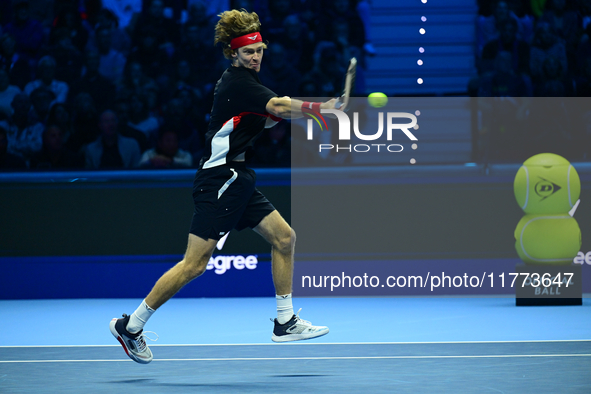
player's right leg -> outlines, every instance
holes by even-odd
[[[272,245],[272,269],[278,309],[278,317],[273,320],[274,326],[272,337],[273,342],[285,342],[316,338],[328,334],[329,330],[327,326],[315,326],[299,317],[299,312],[294,315],[291,298],[293,277],[295,233],[276,210],[269,214],[253,229]]]
[[[205,240],[193,234],[189,234],[189,239],[187,249],[183,259],[163,275],[156,283],[142,304],[134,314],[145,314],[144,318],[140,317],[124,315],[119,319],[113,319],[110,323],[110,331],[122,346],[126,354],[134,361],[145,364],[153,360],[152,353],[145,341],[143,331],[143,326],[151,314],[179,291],[185,285],[205,272],[207,264],[218,240],[211,239]],[[134,324],[130,325],[130,320],[134,320]],[[146,309],[152,311],[147,313]]]

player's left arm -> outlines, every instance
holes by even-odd
[[[283,97],[275,97],[269,100],[266,106],[267,112],[277,118],[288,119],[302,118],[303,116],[301,109],[303,101],[285,96]],[[334,98],[320,104],[320,109],[334,109],[338,99],[334,99]],[[271,119],[270,117],[267,122]]]

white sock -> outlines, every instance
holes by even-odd
[[[137,333],[142,330],[144,326],[155,310],[151,308],[146,304],[145,300],[143,300],[139,307],[136,310],[130,317],[129,321],[126,328],[128,332],[133,334]]]
[[[291,293],[286,295],[276,295],[277,309],[277,319],[280,324],[284,324],[290,320],[294,314],[293,310],[292,301],[292,297]]]

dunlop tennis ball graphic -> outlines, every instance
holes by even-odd
[[[576,220],[567,213],[555,215],[543,214],[529,214],[524,216],[519,222],[514,232],[515,239],[516,239],[515,247],[521,260],[528,264],[543,265],[554,265],[571,264],[581,247],[581,232]]]
[[[569,161],[558,155],[550,153],[542,153],[527,159],[517,173],[514,180],[514,192],[517,202],[526,214],[556,214],[569,212],[579,198],[581,187],[580,180],[577,172]]]

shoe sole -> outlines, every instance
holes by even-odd
[[[128,357],[132,359],[134,361],[141,364],[147,364],[151,362],[153,360],[145,360],[135,356],[128,348],[125,344],[125,342],[116,329],[115,326],[118,319],[117,318],[113,318],[109,324],[110,330],[113,336],[116,338],[123,348]]]
[[[272,341],[280,343],[285,342],[289,342],[294,341],[311,339],[320,337],[325,335],[329,333],[329,329],[327,329],[318,333],[312,334],[288,334],[280,336],[276,336],[275,334],[272,334]]]

